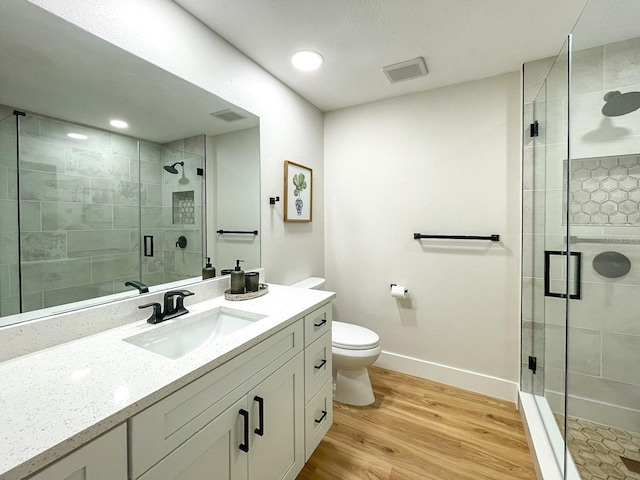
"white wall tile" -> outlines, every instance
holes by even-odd
[[[638,367],[638,354],[640,351],[640,335],[631,335],[605,332],[603,336],[602,359],[602,376],[607,379],[628,383],[636,385],[640,385],[640,370]]]
[[[609,44],[604,47],[604,67],[605,89],[617,89],[624,86],[637,84],[640,77],[640,38],[636,38],[627,41]]]

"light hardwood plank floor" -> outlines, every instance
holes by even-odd
[[[297,480],[502,480],[536,480],[535,473],[519,413],[512,403],[460,389],[372,366],[370,374],[376,400],[373,405],[365,407],[353,407],[334,402],[334,424],[307,463]]]

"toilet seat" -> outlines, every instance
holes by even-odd
[[[374,349],[379,346],[379,336],[374,332],[366,328],[357,325],[334,321],[332,324],[332,346],[346,350],[367,350]]]

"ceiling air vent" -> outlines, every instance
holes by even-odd
[[[227,109],[216,112],[210,114],[215,117],[223,120],[227,122],[232,122],[248,118],[238,113],[232,109]]]
[[[422,57],[420,57],[389,66],[383,67],[383,72],[391,83],[396,83],[407,80],[424,76],[426,76],[428,72],[425,61]]]

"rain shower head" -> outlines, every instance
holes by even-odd
[[[604,96],[605,104],[601,110],[603,115],[609,117],[621,116],[632,112],[640,108],[640,92],[630,92],[622,94],[620,91],[611,91]]]
[[[163,167],[165,171],[166,171],[172,174],[178,174],[178,170],[176,169],[176,165],[181,165],[184,169],[184,162],[180,161],[182,162],[177,162],[170,166],[166,165]]]

